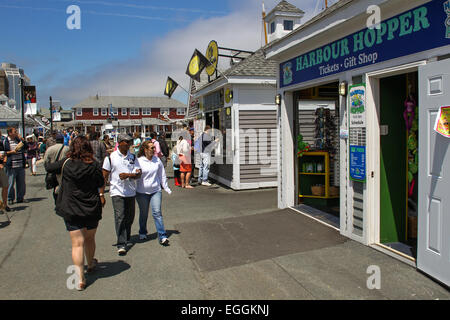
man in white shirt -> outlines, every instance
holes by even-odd
[[[120,134],[118,137],[118,149],[105,158],[103,165],[103,171],[106,182],[110,175],[110,194],[114,210],[115,224],[116,232],[118,240],[117,245],[119,255],[123,255],[127,253],[127,249],[131,238],[131,227],[134,221],[135,213],[136,179],[140,178],[142,172],[136,156],[129,151],[133,138],[126,134]]]

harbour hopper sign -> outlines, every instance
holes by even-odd
[[[450,0],[434,0],[425,4],[381,22],[379,29],[373,28],[367,28],[280,64],[280,88],[295,84],[378,63],[400,57],[440,47],[450,45]]]

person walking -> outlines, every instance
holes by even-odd
[[[180,164],[179,155],[178,155],[176,146],[175,145],[172,151],[172,160],[173,166],[174,178],[175,186],[177,186],[181,187],[180,168]]]
[[[32,177],[36,175],[36,164],[38,153],[38,145],[33,135],[28,135],[27,138],[28,149],[27,150],[27,159],[28,163],[31,173]]]
[[[56,139],[57,132],[56,131],[52,131],[49,136],[48,136],[46,145],[47,149],[56,144],[57,144]]]
[[[136,179],[140,178],[142,172],[138,162],[136,156],[129,151],[133,138],[126,134],[119,134],[118,139],[118,150],[113,152],[109,157],[105,158],[103,165],[103,175],[106,182],[110,177],[110,194],[114,210],[115,226],[117,237],[117,244],[118,254],[122,255],[126,254],[131,236],[131,227],[133,223],[135,215]]]
[[[157,136],[156,132],[152,132],[150,135],[150,141],[154,144],[155,148],[155,156],[158,156],[156,157],[161,158],[163,155],[162,151],[161,153],[161,148],[160,144],[156,138],[157,138]]]
[[[72,243],[72,257],[73,263],[76,267],[76,273],[79,281],[75,288],[78,290],[84,290],[87,286],[86,279],[84,273],[84,259],[86,256],[87,266],[87,273],[92,273],[99,262],[94,258],[96,249],[95,236],[99,222],[102,218],[102,209],[105,205],[104,188],[104,181],[101,166],[94,158],[92,148],[86,137],[77,137],[71,143],[67,158],[62,165],[62,180],[56,204],[56,213],[63,218]]]
[[[99,162],[101,164],[103,164],[104,160],[108,155],[105,144],[103,142],[99,141],[100,136],[98,132],[94,132],[90,134],[90,140],[89,142],[93,150],[95,160]]]
[[[164,226],[161,209],[162,193],[161,185],[170,196],[172,192],[168,186],[165,170],[162,162],[155,154],[155,145],[150,141],[146,141],[141,145],[138,157],[139,164],[142,170],[141,178],[137,180],[137,187],[136,198],[139,208],[140,213],[139,218],[139,223],[140,227],[139,232],[139,239],[143,240],[147,239],[147,221],[150,206],[154,221],[160,244],[163,245],[168,245],[169,241]]]
[[[65,130],[63,130],[64,141],[64,145],[67,146],[69,146],[71,137],[69,133]]]
[[[134,135],[133,143],[133,147],[132,149],[134,154],[136,155],[140,152],[139,151],[142,141],[140,138],[140,136],[139,132],[135,132]]]
[[[159,136],[158,140],[157,140],[160,146],[161,154],[162,154],[160,158],[163,164],[164,168],[166,168],[169,155],[169,148],[167,143],[165,139],[166,137],[166,136],[165,132],[161,132]]]
[[[191,174],[189,182],[190,184],[192,178],[193,181],[195,177],[195,152],[194,147],[195,131],[193,127],[190,127],[188,133],[189,131],[189,137],[188,142],[190,146],[192,163],[191,168]]]
[[[16,198],[17,203],[22,203],[26,192],[25,175],[26,160],[25,157],[25,151],[28,147],[27,143],[17,132],[16,128],[11,127],[7,129],[8,136],[4,142],[5,151],[7,156],[6,173],[8,177],[8,200],[9,204],[12,204]],[[15,184],[16,190],[14,187]]]
[[[193,188],[189,183],[192,172],[191,157],[191,149],[189,144],[183,137],[181,134],[177,143],[177,154],[179,155],[180,163],[180,176],[181,180],[182,188],[193,189]]]
[[[212,186],[208,181],[208,177],[210,168],[212,144],[213,143],[212,138],[209,132],[212,128],[208,125],[206,125],[203,134],[199,137],[200,165],[199,172],[198,183],[205,186]]]
[[[109,136],[106,134],[105,134],[102,141],[104,145],[108,155],[110,155],[113,151],[114,153],[114,146],[111,144]]]
[[[43,139],[41,144],[39,146],[39,153],[40,153],[42,157],[43,154],[44,156],[47,148],[47,140],[45,139]]]
[[[57,143],[53,145],[47,149],[44,155],[44,167],[46,172],[50,173],[50,165],[62,159],[66,158],[66,154],[69,152],[69,147],[64,145],[64,139],[63,135],[59,134],[55,136],[55,141]],[[57,170],[56,177],[59,186],[61,184],[61,172]],[[53,189],[53,197],[56,205],[58,186]]]
[[[9,183],[8,185],[8,178],[5,170],[5,166],[7,161],[7,158],[6,153],[4,147],[4,139],[0,140],[0,184],[1,192],[2,204],[0,207],[0,211],[4,210],[8,212],[12,211],[11,210],[7,204],[8,190]],[[0,135],[1,137],[1,133],[0,131]]]

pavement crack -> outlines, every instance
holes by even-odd
[[[282,270],[292,279],[302,288],[315,299],[319,299],[315,295],[306,288],[305,287],[304,285],[294,277],[281,265],[275,260],[273,259],[270,260],[272,261]]]

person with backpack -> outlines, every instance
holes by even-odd
[[[69,147],[64,145],[64,136],[61,134],[57,134],[55,137],[56,144],[53,145],[46,150],[44,157],[44,167],[47,173],[46,181],[47,183],[48,178],[52,176],[54,172],[50,172],[50,164],[54,163],[60,160],[65,158],[68,151],[69,151]],[[53,188],[53,197],[56,206],[57,194],[57,188],[61,183],[61,176],[60,172],[55,173],[56,181],[54,181],[52,185],[47,186],[47,188]]]
[[[104,160],[108,155],[107,150],[105,144],[101,141],[99,140],[100,136],[99,132],[94,132],[90,134],[90,140],[89,142],[93,150],[94,154],[94,159],[101,164],[103,164]]]

